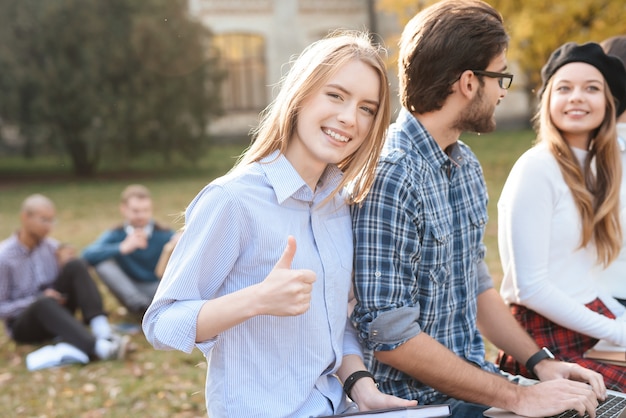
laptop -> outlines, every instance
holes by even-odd
[[[607,399],[601,403],[596,411],[596,418],[626,418],[626,393],[617,392],[611,390],[607,390]],[[484,417],[499,418],[524,418],[523,416],[498,408],[491,408],[484,412]],[[567,411],[565,412],[548,418],[560,418],[581,417],[574,411]],[[588,414],[582,416],[588,418]]]

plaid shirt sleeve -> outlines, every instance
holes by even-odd
[[[380,165],[375,182],[366,200],[361,205],[353,207],[353,223],[355,238],[355,290],[358,302],[352,317],[359,332],[359,336],[369,350],[392,350],[421,331],[419,323],[420,308],[416,295],[418,290],[414,275],[414,264],[419,262],[423,255],[419,237],[415,232],[420,220],[420,200],[416,193],[401,162],[406,154],[398,149],[387,156],[385,162]]]

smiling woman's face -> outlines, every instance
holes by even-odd
[[[556,71],[552,78],[551,94],[549,107],[551,118],[554,124],[561,132],[563,136],[570,145],[582,149],[586,149],[593,133],[603,122],[606,110],[606,85],[602,73],[592,65],[580,62],[573,62],[565,65]]]

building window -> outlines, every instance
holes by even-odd
[[[274,0],[190,0],[191,4],[191,8],[202,14],[209,14],[213,15],[222,13],[229,14],[235,13],[240,14],[268,13],[272,12],[274,5]]]
[[[298,5],[300,13],[331,13],[335,12],[346,13],[357,13],[363,11],[367,5],[367,0],[340,0],[342,1],[334,0],[299,0]]]
[[[228,73],[222,87],[224,110],[228,112],[249,111],[258,111],[267,106],[265,48],[265,41],[262,36],[242,33],[222,34],[214,36],[215,45],[220,49],[223,68]]]

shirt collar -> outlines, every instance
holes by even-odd
[[[150,238],[153,232],[154,228],[154,221],[150,221],[147,225],[143,227],[144,232],[148,238]],[[129,235],[134,231],[135,227],[127,223],[125,223],[124,229],[126,234]]]
[[[423,156],[426,162],[436,169],[446,165],[451,161],[459,166],[464,165],[466,160],[465,154],[458,141],[449,146],[448,150],[449,154],[442,150],[434,139],[417,118],[406,109],[404,108],[400,111],[397,122],[410,140],[408,146]]]
[[[46,241],[50,242],[57,246],[57,242],[55,239],[48,237],[44,238],[31,249],[26,245],[19,239],[19,229],[7,238],[6,242],[10,245],[18,247],[23,254],[27,255],[42,245]]]
[[[274,190],[278,203],[281,204],[290,197],[300,200],[310,202],[322,200],[326,197],[336,188],[340,181],[343,174],[339,168],[335,165],[328,165],[318,182],[318,186],[314,192],[309,187],[286,157],[278,151],[275,151],[266,157],[260,160],[260,166],[267,177],[270,184]]]

